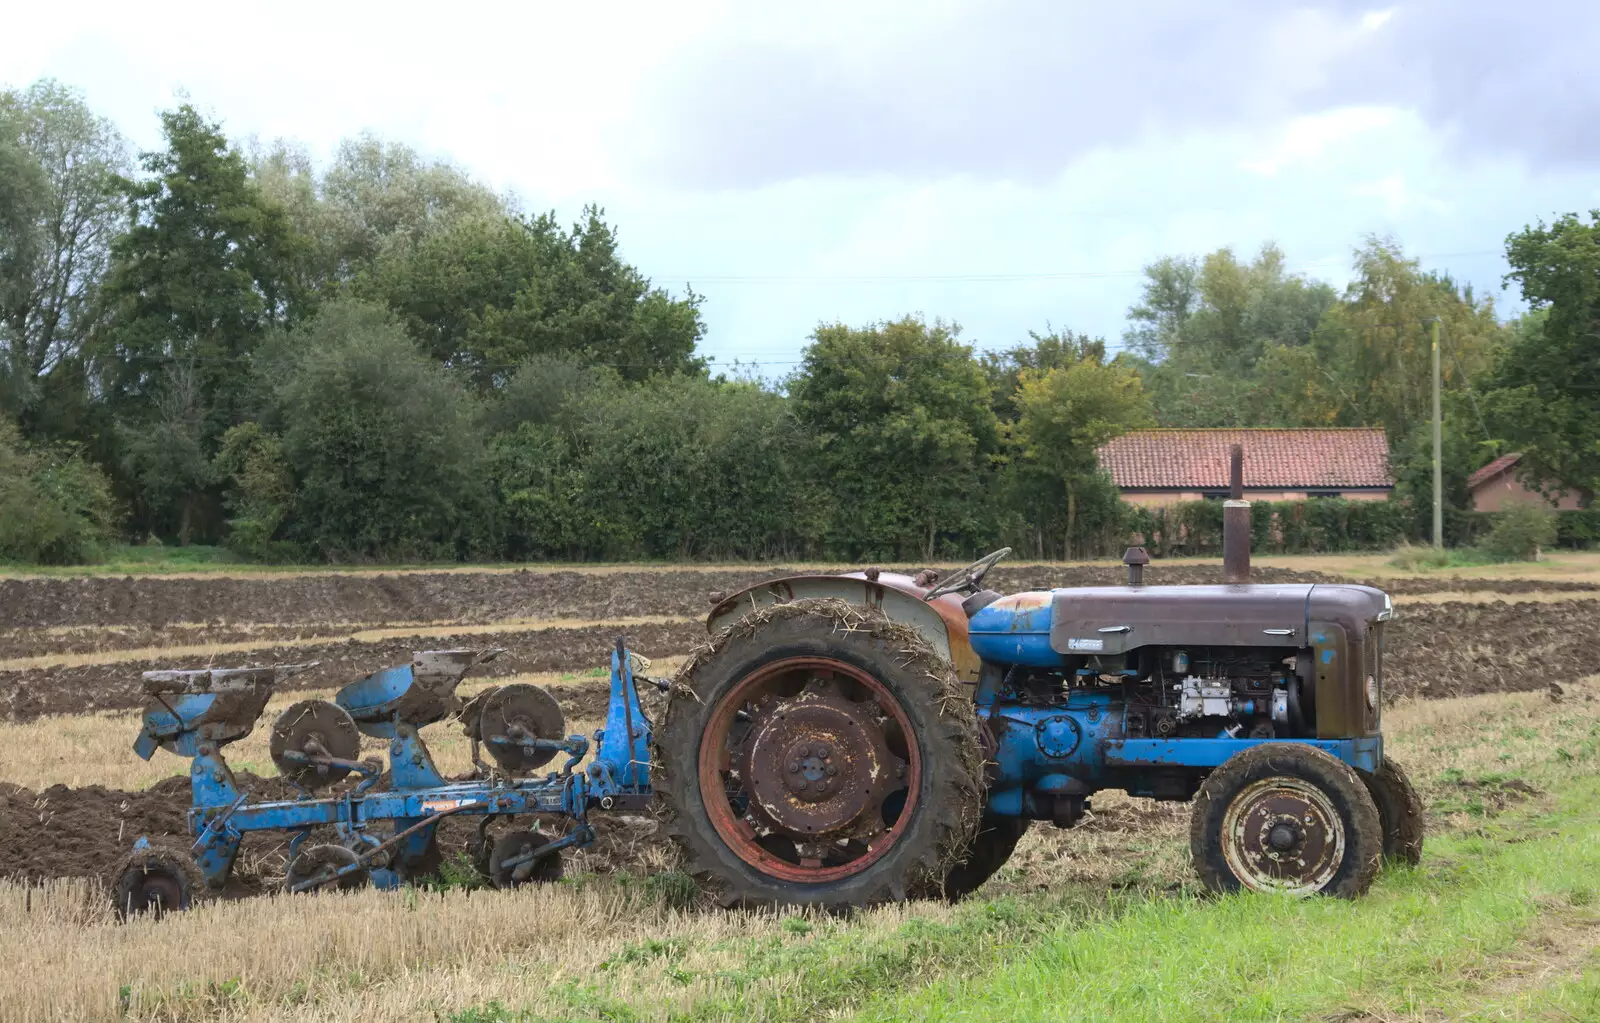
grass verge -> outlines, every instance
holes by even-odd
[[[918,992],[892,995],[861,1009],[861,1020],[1089,1020],[1162,1021],[1326,1019],[1385,1019],[1415,1015],[1478,998],[1506,973],[1498,960],[1512,955],[1527,930],[1555,910],[1600,924],[1591,897],[1600,875],[1600,821],[1591,813],[1600,785],[1592,776],[1566,788],[1553,812],[1505,817],[1470,833],[1438,837],[1423,869],[1389,872],[1366,898],[1348,903],[1249,895],[1217,899],[1149,900],[1120,917],[1090,927],[1058,927],[1023,959],[977,979],[942,980]]]

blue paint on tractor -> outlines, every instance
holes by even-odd
[[[969,621],[969,641],[980,658],[997,664],[1017,664],[1032,667],[1059,667],[1063,662],[1062,656],[1051,648],[1050,639],[1053,614],[1050,591],[1036,591],[1002,598],[977,612]]]

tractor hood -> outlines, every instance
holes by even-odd
[[[1356,635],[1366,621],[1384,614],[1390,607],[1386,594],[1374,588],[1348,585],[1299,584],[1064,588],[1005,596],[978,611],[970,622],[971,641],[981,656],[1002,662],[1043,664],[1070,655],[1114,655],[1148,645],[1201,645],[1309,647],[1311,622],[1337,622]]]

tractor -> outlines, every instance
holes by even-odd
[[[1145,551],[1127,552],[1129,585],[1002,594],[983,587],[985,576],[1010,550],[997,551],[946,577],[866,571],[774,579],[717,600],[708,621],[713,640],[678,673],[656,735],[653,783],[692,871],[733,904],[855,906],[925,895],[961,897],[995,874],[1034,821],[1069,829],[1091,810],[1091,796],[1109,788],[1156,800],[1193,801],[1190,846],[1195,868],[1207,888],[1353,896],[1366,890],[1384,860],[1416,863],[1423,845],[1421,804],[1401,767],[1383,754],[1383,633],[1394,607],[1383,591],[1356,585],[1251,585],[1230,562],[1231,583],[1208,586],[1144,586]]]

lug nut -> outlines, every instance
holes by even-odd
[[[788,771],[791,773],[797,773],[800,768],[800,764],[796,761],[790,761],[788,765]]]
[[[837,768],[831,764],[826,767],[825,772],[828,776],[833,776],[837,774]]]

